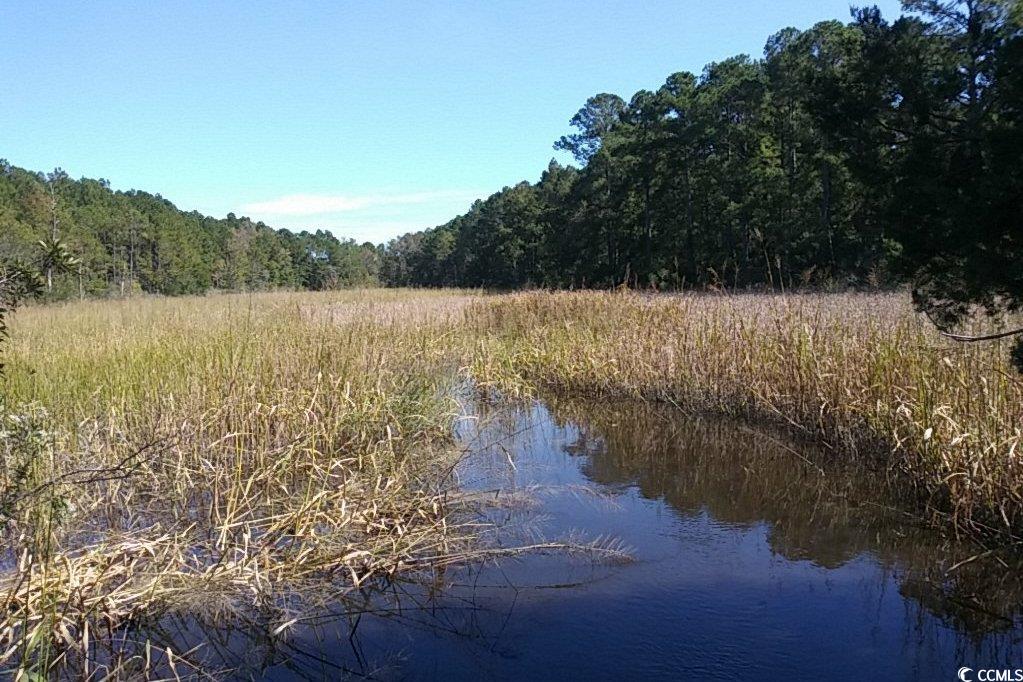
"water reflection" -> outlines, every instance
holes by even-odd
[[[585,457],[579,466],[589,479],[605,487],[636,486],[644,498],[664,501],[685,517],[706,513],[718,522],[742,527],[765,526],[767,543],[774,552],[790,561],[808,561],[825,568],[836,568],[863,556],[899,575],[900,591],[960,630],[976,635],[1018,627],[1023,594],[1019,562],[993,558],[993,552],[983,561],[968,561],[984,550],[978,546],[939,540],[934,530],[916,522],[900,498],[907,493],[882,473],[863,465],[853,466],[805,444],[785,443],[784,436],[730,421],[685,417],[670,408],[635,404],[608,406],[561,401],[550,405],[551,418],[564,429],[577,425],[577,438],[565,450]]]
[[[994,553],[962,564],[979,550],[941,539],[900,510],[902,492],[892,487],[882,472],[850,467],[774,433],[731,422],[685,417],[668,408],[554,401],[546,405],[471,405],[456,434],[468,453],[458,471],[461,490],[483,501],[477,510],[500,529],[491,539],[496,546],[569,539],[580,543],[613,536],[630,548],[635,561],[623,566],[583,553],[538,553],[376,584],[338,598],[333,612],[308,614],[283,633],[273,634],[289,614],[276,613],[233,627],[170,626],[165,638],[179,650],[202,644],[195,657],[249,679],[330,679],[347,676],[381,679],[954,679],[957,668],[1023,668],[1023,579],[1017,565]]]

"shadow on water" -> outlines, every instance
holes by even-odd
[[[667,407],[553,401],[526,405],[471,405],[456,431],[468,454],[457,471],[460,485],[496,529],[490,540],[496,548],[567,540],[580,545],[625,546],[634,561],[612,563],[591,552],[538,552],[455,569],[406,582],[374,585],[338,600],[338,610],[298,622],[283,635],[272,636],[274,620],[204,633],[192,623],[165,636],[178,644],[192,642],[240,676],[273,679],[322,679],[347,675],[380,679],[716,678],[723,679],[954,679],[958,668],[1023,668],[1023,571],[994,553],[972,560],[979,550],[941,539],[900,510],[899,495],[881,473],[837,464],[821,452],[741,423],[685,416]]]

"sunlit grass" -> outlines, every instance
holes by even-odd
[[[473,312],[476,321],[488,324],[492,335],[475,357],[474,372],[481,382],[512,392],[554,391],[566,394],[667,401],[686,409],[772,419],[829,445],[838,457],[860,456],[888,469],[916,488],[921,507],[947,528],[1013,537],[1023,532],[1023,467],[1020,462],[1023,421],[1023,382],[1007,362],[1007,348],[997,343],[966,345],[943,340],[927,322],[913,313],[906,295],[695,295],[654,297],[635,294],[565,293],[516,295],[478,302]]]
[[[998,344],[960,345],[945,341],[911,311],[906,295],[652,296],[624,293],[533,293],[484,297],[471,292],[367,291],[94,301],[25,308],[16,314],[3,389],[1,500],[5,538],[0,586],[0,661],[23,674],[121,676],[188,665],[188,652],[162,652],[157,662],[147,640],[113,646],[113,633],[175,612],[225,620],[256,611],[286,633],[295,595],[325,599],[360,585],[471,556],[473,530],[458,525],[446,487],[452,460],[453,387],[469,374],[481,388],[495,387],[506,395],[548,393],[627,400],[658,400],[686,409],[776,421],[827,446],[834,455],[875,463],[915,491],[914,503],[943,528],[1011,538],[1023,527],[1023,494],[1019,450],[1023,425],[1023,387]]]
[[[152,619],[169,610],[199,605],[198,613],[224,615],[283,600],[291,588],[315,581],[349,587],[462,552],[464,532],[450,526],[439,471],[450,462],[449,427],[456,410],[448,390],[468,349],[462,323],[465,295],[370,291],[323,294],[273,294],[93,302],[25,309],[18,314],[4,391],[7,412],[35,420],[5,437],[6,562],[11,569],[0,579],[5,607],[0,622],[3,661],[25,673],[70,674],[138,668],[141,651],[97,651],[97,629]],[[390,313],[411,304],[416,318],[398,325]]]

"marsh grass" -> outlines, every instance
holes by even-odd
[[[530,293],[484,300],[473,305],[472,316],[484,336],[473,361],[473,372],[481,384],[512,394],[529,394],[538,390],[564,395],[663,401],[693,411],[771,420],[823,444],[836,457],[853,457],[876,464],[908,486],[916,506],[941,527],[1014,544],[1023,532],[1023,465],[1020,461],[1023,423],[1023,382],[1007,363],[1008,347],[997,343],[966,345],[944,340],[912,310],[904,294],[647,296],[640,293]]]
[[[944,528],[1016,541],[1023,525],[1020,447],[1023,388],[998,344],[964,346],[942,341],[899,295],[652,296],[624,293],[533,293],[485,297],[472,292],[391,290],[92,301],[19,310],[2,389],[0,511],[4,541],[0,559],[0,668],[24,678],[200,675],[210,671],[203,651],[166,646],[146,635],[171,618],[220,631],[255,622],[274,641],[287,638],[290,627],[362,590],[510,551],[488,543],[473,511],[482,501],[450,489],[457,450],[450,435],[459,410],[454,398],[468,374],[482,390],[497,389],[504,395],[559,394],[667,402],[684,409],[771,420],[823,444],[831,455],[871,462],[906,486],[915,504]],[[532,548],[563,552],[564,542]],[[588,549],[616,556],[617,547]]]
[[[455,411],[448,389],[465,354],[460,295],[415,293],[418,321],[404,325],[372,313],[407,305],[411,295],[392,292],[355,292],[339,294],[275,294],[81,303],[20,311],[3,391],[8,422],[4,440],[4,572],[1,577],[0,663],[23,676],[149,674],[187,665],[187,653],[115,646],[116,632],[180,610],[228,622],[260,609],[291,602],[308,586],[339,592],[464,555],[471,530],[451,522],[442,480],[450,465],[449,427]],[[338,311],[350,306],[359,314],[309,314],[314,309]]]

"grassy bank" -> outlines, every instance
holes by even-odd
[[[1010,539],[1023,529],[1023,474],[1019,460],[1023,407],[1023,387],[998,344],[958,345],[943,341],[900,295],[765,296],[647,296],[636,294],[536,293],[481,297],[462,292],[357,291],[91,302],[27,308],[17,313],[3,386],[0,494],[4,539],[0,577],[0,667],[25,673],[122,677],[202,667],[201,653],[162,649],[146,639],[146,625],[165,617],[199,617],[214,624],[256,619],[276,637],[307,609],[329,603],[354,588],[470,556],[472,532],[457,525],[444,490],[453,455],[449,434],[456,410],[449,390],[467,367],[478,383],[510,393],[536,392],[669,402],[687,410],[769,419],[826,445],[832,455],[875,462],[910,489],[916,504],[944,528]]]
[[[468,348],[462,322],[467,298],[457,293],[355,292],[328,294],[274,294],[95,302],[24,309],[19,313],[3,391],[4,409],[0,503],[5,536],[0,579],[0,665],[25,674],[119,676],[189,670],[189,655],[115,637],[118,628],[145,624],[166,614],[186,612],[228,622],[256,609],[276,627],[286,628],[297,596],[309,599],[309,584],[323,602],[355,586],[460,554],[465,532],[451,527],[440,486],[451,456],[447,435],[455,408],[446,393]]]
[[[481,345],[472,369],[480,381],[514,393],[541,389],[572,395],[668,401],[685,409],[771,419],[827,445],[837,457],[858,457],[879,463],[910,488],[920,508],[945,528],[1012,541],[1023,532],[1023,464],[1020,460],[1023,423],[1023,381],[1007,363],[1006,348],[996,343],[965,345],[944,341],[927,323],[912,312],[906,295],[827,295],[647,296],[635,294],[566,293],[526,294],[480,301],[472,315],[491,337]]]

